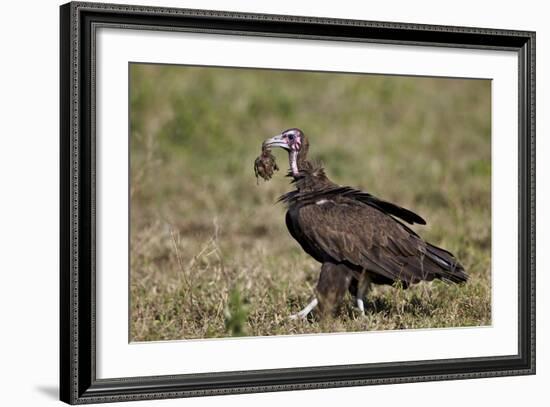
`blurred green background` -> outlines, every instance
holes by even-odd
[[[133,64],[130,69],[131,175],[131,339],[137,341],[248,335],[264,335],[386,329],[490,325],[491,171],[491,81],[475,80],[309,72]],[[262,141],[290,127],[300,127],[310,139],[310,157],[322,160],[330,178],[337,183],[356,187],[415,211],[428,220],[428,226],[415,228],[424,238],[455,253],[472,278],[464,287],[450,286],[439,282],[423,283],[408,290],[379,286],[371,294],[365,319],[356,315],[349,298],[333,320],[289,321],[287,317],[305,305],[313,292],[320,266],[288,235],[284,220],[285,207],[274,204],[278,196],[292,188],[284,176],[288,163],[285,151],[273,151],[282,170],[269,182],[255,182],[253,167],[255,157],[259,155]]]

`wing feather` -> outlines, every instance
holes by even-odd
[[[289,203],[296,202],[300,202],[304,203],[316,201],[324,197],[331,198],[337,196],[349,198],[353,200],[367,205],[382,212],[396,217],[410,224],[418,224],[425,225],[426,221],[420,216],[412,211],[387,201],[378,198],[370,194],[350,187],[335,186],[324,189],[307,192],[302,192],[298,190],[291,191],[279,197],[278,202],[284,202]]]
[[[346,262],[360,268],[369,270],[394,281],[400,280],[407,284],[438,277],[442,278],[443,271],[440,264],[431,260],[431,252],[426,249],[430,246],[411,230],[392,217],[377,209],[354,199],[341,196],[337,199],[317,201],[317,203],[304,204],[298,211],[297,219],[304,238],[312,245],[322,250],[338,262]]]

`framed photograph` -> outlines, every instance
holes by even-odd
[[[73,404],[474,378],[535,373],[535,33],[505,30],[86,3],[61,5],[61,136],[61,267],[60,274],[61,400]]]

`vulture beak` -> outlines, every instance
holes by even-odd
[[[290,148],[286,140],[284,139],[282,134],[273,137],[265,140],[263,143],[263,147],[267,148],[278,147],[282,148],[286,150],[290,150]]]

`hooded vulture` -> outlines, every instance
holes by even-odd
[[[468,277],[463,268],[452,253],[427,242],[405,224],[427,224],[423,218],[409,210],[356,189],[338,185],[329,180],[321,166],[313,164],[307,160],[309,141],[300,129],[292,128],[264,141],[262,148],[268,153],[271,148],[278,147],[288,151],[290,175],[296,188],[278,199],[287,204],[286,224],[291,235],[309,255],[322,264],[319,278],[312,301],[292,318],[305,318],[318,304],[323,312],[331,312],[341,301],[348,290],[355,297],[358,310],[364,315],[364,300],[371,283],[380,284],[393,284],[399,281],[404,288],[414,283],[439,279],[454,283],[466,282]]]

